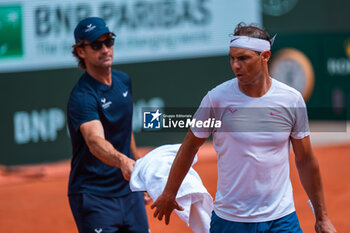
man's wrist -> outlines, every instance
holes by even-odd
[[[328,214],[326,213],[321,213],[323,214],[316,215],[316,221],[324,221],[329,219],[328,216]]]
[[[171,200],[175,200],[176,198],[176,192],[169,190],[165,188],[163,192],[163,195],[166,199]]]
[[[115,152],[117,153],[116,157],[117,157],[118,164],[117,164],[119,168],[122,168],[129,158],[123,154],[119,152]]]

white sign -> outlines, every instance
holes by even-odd
[[[25,144],[31,142],[38,143],[40,140],[45,142],[50,141],[55,141],[58,135],[58,131],[62,130],[65,125],[65,116],[64,111],[58,108],[52,108],[48,109],[42,109],[39,113],[36,109],[29,113],[24,111],[15,112],[13,120],[14,124],[14,139],[17,144]]]
[[[255,0],[236,1],[230,0],[132,0],[116,1],[108,0],[96,1],[92,0],[60,1],[26,0],[0,0],[0,72],[8,72],[69,67],[75,67],[77,63],[71,53],[74,42],[73,35],[74,28],[81,19],[90,16],[96,16],[104,18],[111,31],[117,34],[115,48],[115,63],[127,63],[186,58],[214,56],[228,54],[229,34],[233,33],[235,26],[240,22],[261,24],[261,11],[259,1]]]

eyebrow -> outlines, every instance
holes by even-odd
[[[228,55],[231,57],[237,57],[248,56],[252,56],[249,54],[238,54],[234,56],[233,56],[229,53]]]

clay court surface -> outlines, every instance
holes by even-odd
[[[8,233],[73,233],[77,232],[69,207],[66,193],[69,168],[69,162],[65,161],[56,164],[9,167],[0,167],[0,231]],[[350,167],[350,143],[334,146],[313,147],[319,160],[324,186],[326,202],[331,220],[339,232],[350,233]],[[207,144],[198,152],[199,160],[195,167],[208,191],[214,198],[216,187],[217,172],[215,152],[211,144]],[[291,155],[291,178],[293,183],[295,204],[303,232],[313,232],[314,218],[310,209],[307,204],[308,199],[301,186],[293,160],[295,156]],[[152,216],[153,212],[148,205],[147,210],[151,232],[183,233],[192,231],[173,213],[170,224],[166,227],[163,222],[156,221]],[[141,153],[145,154],[150,148],[141,148]]]

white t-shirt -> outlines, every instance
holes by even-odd
[[[229,221],[250,222],[258,222],[274,220],[289,214],[295,210],[293,199],[292,188],[289,175],[289,162],[290,136],[297,139],[301,139],[309,135],[308,122],[305,103],[300,93],[294,89],[274,79],[269,90],[264,96],[256,98],[247,96],[240,91],[237,79],[233,79],[223,83],[210,91],[203,99],[194,117],[198,120],[204,120],[210,118],[223,121],[221,128],[211,130],[192,127],[191,129],[196,137],[207,138],[212,132],[214,145],[218,158],[218,176],[217,191],[214,206],[215,213],[220,217]]]

